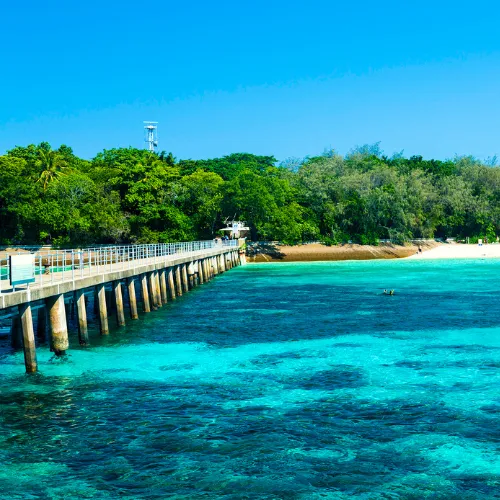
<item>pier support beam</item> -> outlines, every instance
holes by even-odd
[[[158,309],[156,292],[156,286],[154,274],[152,271],[147,274],[148,278],[148,288],[150,300],[150,305],[152,310],[156,310]]]
[[[118,280],[113,283],[113,287],[116,309],[116,318],[118,326],[125,326],[125,315],[124,310],[123,299],[122,288],[120,280]]]
[[[198,270],[199,284],[204,284],[205,280],[204,271],[203,267],[204,259],[201,259],[197,261]]]
[[[80,289],[75,291],[75,299],[77,311],[78,323],[78,330],[79,344],[82,346],[89,346],[88,330],[87,317],[85,296],[84,289]]]
[[[208,282],[210,279],[210,277],[208,273],[207,259],[203,258],[200,262],[201,265],[203,270],[203,277],[204,283]]]
[[[155,286],[156,297],[157,307],[162,307],[163,303],[161,295],[161,288],[159,276],[159,272],[157,271],[153,271],[154,276]]]
[[[19,306],[19,312],[23,338],[23,345],[25,365],[27,373],[33,373],[37,371],[37,363],[34,330],[33,325],[31,304],[28,302]]]
[[[99,321],[100,331],[101,335],[108,335],[109,333],[108,316],[106,298],[106,292],[104,284],[99,284],[96,286],[97,292],[97,297],[98,301]]]
[[[176,280],[177,294],[178,296],[182,296],[183,293],[181,273],[181,266],[177,265],[175,269],[175,276]]]
[[[240,254],[239,252],[239,265],[245,265],[246,263],[246,255],[243,250]]]
[[[166,278],[167,270],[163,269],[159,271],[160,285],[162,303],[167,305],[168,300],[167,283]]]
[[[187,267],[188,282],[188,286],[189,290],[193,289],[195,285],[195,272],[194,263],[190,262]]]
[[[194,269],[193,282],[195,287],[199,285],[200,284],[199,275],[199,267],[198,262],[196,259],[193,263]]]
[[[49,319],[51,327],[51,350],[58,356],[64,355],[69,346],[68,334],[64,298],[64,294],[60,294],[47,299],[47,306],[49,315]]]
[[[136,295],[135,283],[135,279],[132,277],[127,279],[127,284],[129,304],[130,317],[133,321],[139,318],[138,313]]]
[[[174,300],[176,299],[176,293],[174,279],[174,273],[172,267],[168,268],[167,275],[168,289],[170,296],[171,299]]]
[[[22,346],[22,332],[21,321],[20,316],[17,314],[12,317],[11,322],[10,337],[11,335],[11,347],[15,349],[20,349]]]
[[[181,266],[182,282],[183,287],[183,291],[187,293],[189,290],[188,277],[187,272],[187,268],[186,264],[182,264]]]
[[[208,278],[207,272],[206,259],[202,259],[199,261],[199,265],[201,266],[200,278],[202,273],[203,277],[202,275],[203,280],[203,283],[205,283],[209,281],[209,276]]]
[[[145,313],[149,313],[151,310],[148,287],[148,278],[146,274],[141,275],[141,293],[143,305],[143,309]]]

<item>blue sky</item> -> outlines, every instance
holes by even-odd
[[[15,146],[47,140],[54,146],[70,144],[78,155],[89,158],[104,148],[127,146],[143,147],[142,120],[159,121],[160,149],[172,151],[177,158],[205,158],[240,152],[275,155],[278,159],[319,153],[327,146],[345,154],[352,146],[379,141],[388,155],[396,151],[439,158],[470,154],[484,158],[498,153],[500,58],[500,38],[497,33],[500,5],[494,2],[406,1],[245,1],[183,2],[93,1],[29,1],[3,2],[0,11],[0,154]]]

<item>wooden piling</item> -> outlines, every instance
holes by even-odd
[[[190,262],[187,267],[188,285],[189,290],[193,289],[195,285],[195,276],[194,263]]]
[[[147,272],[148,282],[148,289],[150,301],[150,305],[152,310],[156,310],[158,309],[156,292],[156,286],[154,274],[153,272],[149,272],[148,274]]]
[[[163,304],[161,293],[161,287],[160,282],[159,273],[156,269],[153,274],[154,274],[155,290],[156,294],[156,298],[157,306],[162,308]]]
[[[149,313],[151,310],[148,287],[148,279],[147,274],[143,274],[141,277],[141,294],[143,305],[143,309],[145,313]]]
[[[37,371],[37,364],[35,340],[33,324],[31,303],[27,302],[19,306],[19,311],[23,340],[23,346],[25,365],[27,373],[33,373]]]
[[[177,293],[178,296],[182,296],[183,292],[182,282],[181,275],[181,266],[177,265],[175,269],[175,277]]]
[[[135,279],[132,277],[127,279],[127,284],[129,304],[130,316],[131,320],[135,320],[139,318],[138,313],[136,296],[135,283]]]
[[[77,312],[78,322],[78,330],[79,344],[82,346],[88,346],[89,344],[87,319],[86,304],[84,289],[80,289],[75,291],[75,300]]]
[[[120,279],[113,282],[113,288],[115,301],[116,311],[116,320],[119,327],[125,325],[125,317],[123,301],[122,288]]]
[[[202,266],[203,282],[205,283],[209,281],[210,279],[208,275],[207,268],[207,259],[201,259],[200,262],[201,268]]]
[[[100,331],[101,335],[109,335],[108,314],[106,296],[105,284],[99,284],[96,286],[97,290],[98,305],[99,317],[99,321]]]
[[[200,259],[198,262],[198,278],[200,282],[200,285],[204,285],[202,284],[205,283],[205,274],[203,271],[203,259]]]
[[[187,272],[187,268],[186,264],[182,264],[181,266],[182,282],[183,287],[183,291],[187,293],[189,290],[189,285]]]
[[[176,299],[176,293],[174,279],[174,273],[172,268],[170,267],[167,272],[167,277],[168,289],[170,296],[171,299],[174,300]]]
[[[199,262],[199,263],[202,268],[203,279],[203,283],[204,283],[208,282],[210,278],[209,277],[207,271],[206,259],[201,259]]]
[[[46,303],[47,303],[51,332],[51,350],[58,356],[64,355],[69,346],[68,334],[64,298],[64,294],[60,294],[48,298]]]
[[[166,273],[167,273],[166,269],[159,270],[160,286],[162,303],[167,305],[168,299],[167,284],[166,277]]]
[[[243,250],[238,255],[238,264],[241,265],[245,265],[246,263],[246,256]]]

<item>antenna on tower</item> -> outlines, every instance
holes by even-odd
[[[144,121],[145,137],[145,141],[147,144],[147,149],[152,152],[155,152],[158,145],[158,135],[157,126],[158,122]]]

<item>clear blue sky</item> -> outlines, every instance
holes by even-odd
[[[344,153],[357,144],[380,142],[387,154],[404,149],[406,155],[420,153],[427,157],[446,158],[460,153],[486,157],[499,153],[500,85],[500,39],[498,32],[499,2],[403,1],[283,1],[279,0],[176,2],[105,1],[29,1],[3,2],[0,12],[0,154],[16,145],[49,141],[55,148],[62,143],[72,146],[77,154],[89,158],[102,149],[123,146],[143,147],[142,120],[159,121],[160,147],[180,158],[214,157],[235,152],[274,154],[278,159],[315,154],[330,146]]]

